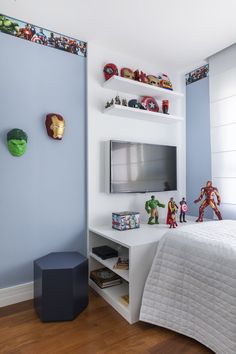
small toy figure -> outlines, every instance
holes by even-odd
[[[141,104],[149,111],[153,112],[157,112],[159,111],[159,107],[157,102],[154,98],[149,96],[146,96],[142,98]]]
[[[176,228],[178,225],[176,221],[176,213],[174,212],[172,212],[170,216],[169,223],[170,227],[169,225],[169,228]]]
[[[111,102],[107,101],[105,107],[105,108],[109,108],[110,107],[110,103]]]
[[[185,218],[185,215],[188,210],[188,207],[185,199],[184,196],[180,202],[180,223],[185,222],[187,222]]]
[[[148,83],[148,79],[146,74],[143,72],[141,70],[140,74],[138,68],[134,73],[134,79],[137,81],[145,83]]]
[[[118,95],[115,97],[115,103],[116,105],[120,105],[121,103],[121,101]]]
[[[26,133],[23,130],[15,128],[15,129],[10,130],[7,134],[7,143],[8,149],[12,156],[19,157],[21,156],[25,153],[27,145],[28,138]]]
[[[177,204],[175,202],[173,197],[171,197],[168,203],[168,207],[166,223],[168,225],[170,225],[169,228],[174,228],[178,226],[176,220],[176,215],[178,208]]]
[[[106,81],[112,77],[112,76],[117,75],[118,75],[118,70],[116,65],[112,63],[110,63],[105,65],[103,70],[105,79]]]
[[[207,181],[206,186],[201,188],[201,192],[199,197],[193,202],[197,203],[202,200],[202,199],[205,195],[205,198],[204,200],[201,204],[199,208],[199,216],[196,222],[202,222],[203,220],[204,211],[207,206],[209,206],[212,208],[219,220],[223,220],[220,212],[217,206],[220,205],[221,199],[217,188],[212,186],[212,181]],[[217,204],[218,205],[216,205],[214,198],[215,195],[217,199]]]
[[[139,70],[137,69],[138,70],[134,71],[134,79],[135,81],[139,81],[140,82],[141,81],[140,78]]]
[[[148,75],[147,77],[148,81],[148,84],[155,86],[159,87],[157,86],[159,86],[159,81],[157,77],[152,75]]]
[[[173,88],[169,78],[167,75],[168,74],[161,74],[157,77],[159,78],[158,82],[159,80],[158,84],[159,86],[165,89],[172,90],[173,90]]]
[[[169,105],[169,101],[167,100],[163,100],[162,103],[162,111],[164,114],[168,114]]]
[[[45,122],[46,127],[48,135],[49,136],[54,139],[59,140],[61,140],[63,136],[65,127],[65,123],[64,119],[61,115],[54,113],[50,113],[52,114],[47,114]]]
[[[134,80],[135,78],[135,76],[133,70],[132,70],[128,68],[122,68],[120,71],[120,76],[126,78]]]
[[[139,108],[139,104],[137,100],[138,99],[132,99],[128,101],[128,106],[132,108]]]
[[[123,106],[127,106],[127,100],[126,99],[122,99],[122,104]]]
[[[152,197],[151,195],[151,200],[146,201],[145,205],[145,209],[150,216],[148,222],[148,224],[152,225],[157,224],[159,224],[159,217],[157,209],[157,207],[165,208],[165,204],[160,203],[157,199],[156,201],[154,194]]]
[[[129,99],[128,105],[129,107],[139,109],[145,110],[148,109],[144,106],[145,105],[137,101],[137,99],[131,99],[130,101]]]

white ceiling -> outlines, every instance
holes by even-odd
[[[236,0],[133,0],[0,0],[0,12],[10,16],[14,17],[87,41],[91,41],[114,49],[129,55],[152,61],[164,62],[168,66],[172,66],[174,70],[181,71],[200,63],[209,56],[236,42]]]

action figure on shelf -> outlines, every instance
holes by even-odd
[[[148,83],[149,81],[146,74],[145,73],[141,71],[140,73],[138,69],[134,72],[134,79],[137,81],[145,83]]]
[[[115,103],[116,105],[120,105],[121,103],[121,101],[118,95],[115,97]]]
[[[111,101],[107,101],[106,106],[105,104],[105,108],[108,108],[112,106],[113,104],[114,106],[114,100],[112,97]],[[117,97],[118,97],[118,96],[117,95]],[[116,103],[115,102],[115,104],[116,104]]]
[[[187,222],[185,218],[186,213],[188,210],[188,208],[185,198],[183,197],[179,204],[180,204],[180,223],[185,222]]]
[[[105,107],[105,108],[109,108],[110,107],[110,103],[111,102],[107,101]]]
[[[167,100],[163,100],[162,103],[162,111],[164,114],[168,114],[169,105],[169,101]]]
[[[174,228],[178,226],[176,220],[176,215],[178,208],[177,204],[175,202],[173,197],[171,197],[168,203],[168,207],[166,223],[168,225],[170,225],[169,228]]]
[[[157,209],[157,207],[165,208],[165,205],[161,203],[157,200],[156,200],[154,195],[152,195],[150,200],[146,201],[145,205],[145,209],[150,216],[148,222],[148,224],[152,225],[157,224],[159,224],[159,217]]]
[[[199,208],[199,216],[196,222],[202,222],[203,220],[204,211],[207,206],[209,206],[212,208],[219,220],[223,220],[220,212],[217,206],[220,205],[221,199],[217,188],[212,186],[212,181],[207,181],[206,186],[201,188],[201,192],[199,197],[193,203],[197,203],[202,200],[202,199],[205,195],[205,197],[204,201],[201,204]],[[217,199],[217,204],[218,205],[216,205],[214,198],[215,195]]]
[[[149,75],[147,76],[148,82],[148,84],[155,86],[159,87],[157,86],[159,86],[159,81],[157,77],[153,75]]]
[[[173,90],[172,83],[171,83],[169,78],[167,74],[161,73],[163,74],[159,74],[158,77],[159,80],[158,85],[159,86],[165,89],[172,90]]]

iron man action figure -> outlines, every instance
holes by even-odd
[[[221,199],[217,188],[212,186],[212,181],[207,181],[206,186],[206,187],[201,188],[201,192],[199,197],[193,203],[197,203],[202,200],[203,196],[205,196],[205,200],[202,203],[199,208],[199,216],[196,222],[202,222],[205,208],[209,205],[212,208],[219,220],[223,220],[220,212],[217,206],[220,205]],[[214,198],[215,195],[217,199],[217,204],[218,205],[216,205]]]

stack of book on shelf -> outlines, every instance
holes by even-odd
[[[118,257],[118,259],[116,263],[113,267],[115,269],[119,269],[128,270],[129,268],[129,259],[124,257]]]
[[[109,287],[121,284],[122,283],[122,279],[116,274],[111,270],[105,267],[104,267],[90,272],[90,277],[99,287],[103,289]]]

